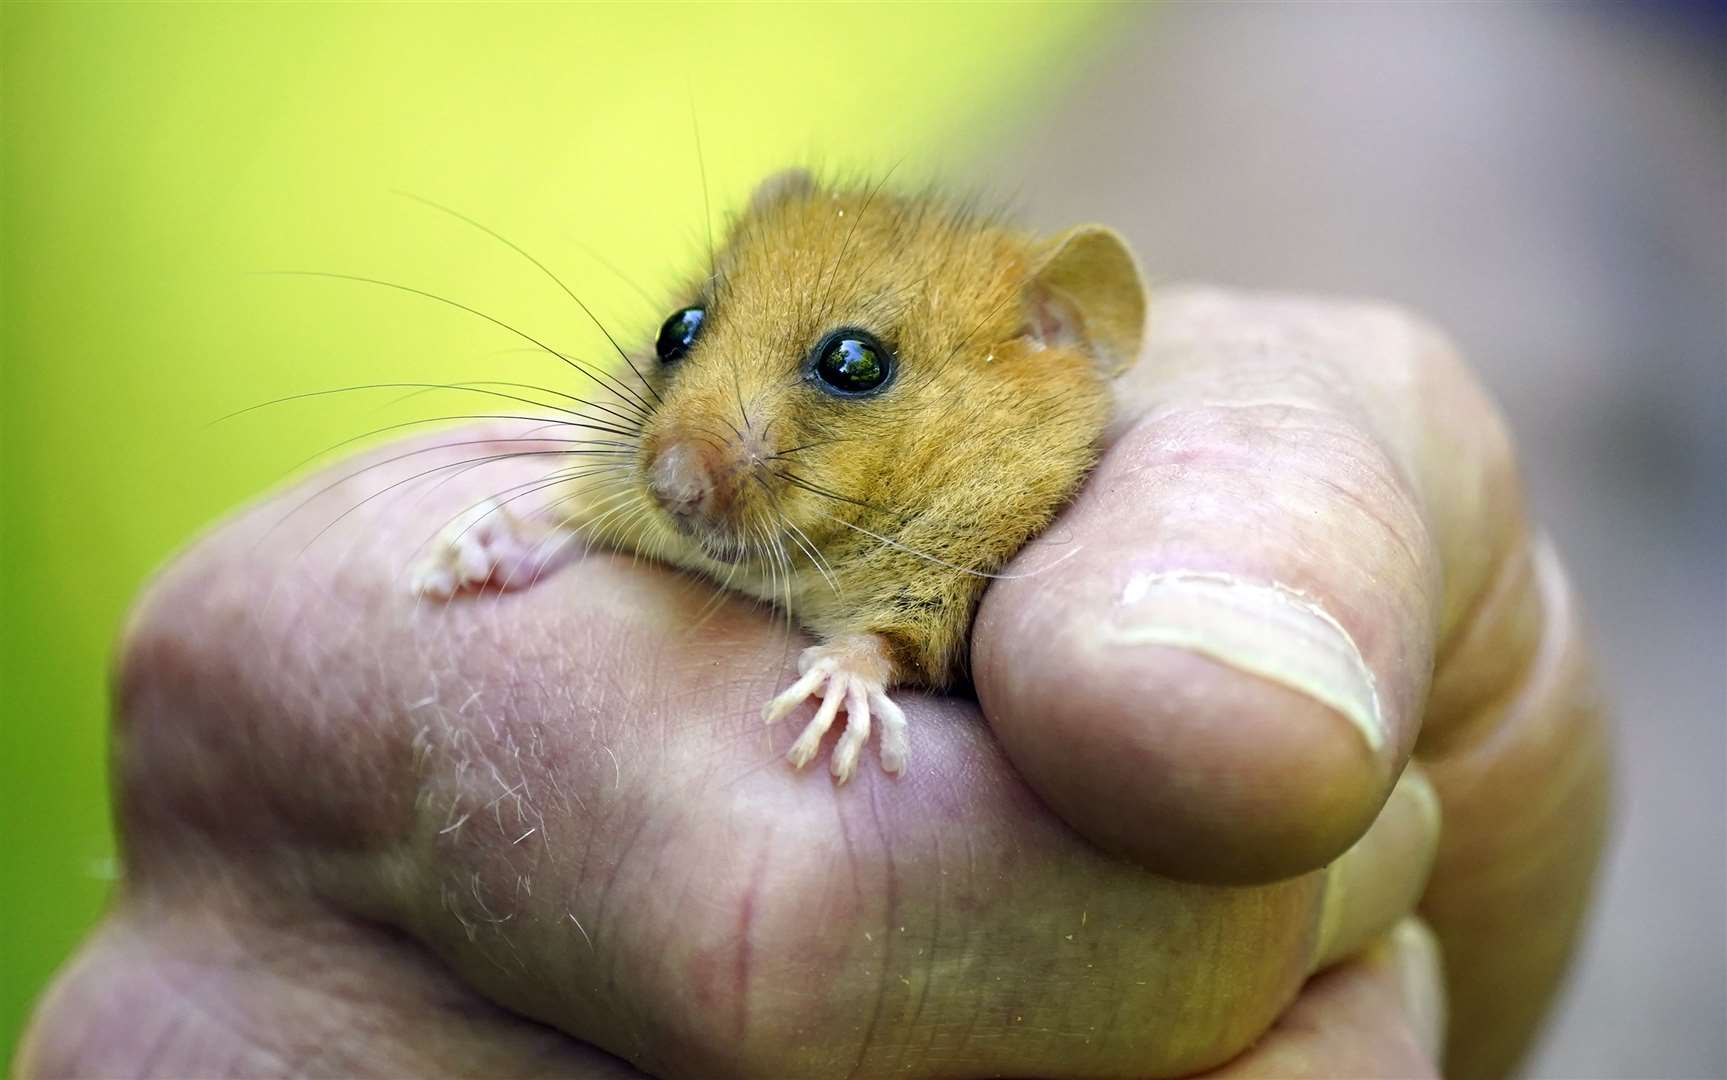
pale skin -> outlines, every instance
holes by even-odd
[[[746,601],[724,602],[694,628],[711,588],[630,558],[593,553],[520,593],[417,604],[401,582],[415,546],[486,491],[533,478],[531,460],[361,509],[299,556],[318,526],[416,463],[337,488],[277,530],[286,495],[219,529],[162,575],[127,628],[117,675],[115,795],[127,878],[109,917],[44,999],[19,1060],[23,1075],[300,1073],[402,1075],[915,1076],[1434,1075],[1443,1030],[1449,1076],[1501,1076],[1528,1044],[1572,949],[1604,829],[1609,750],[1588,656],[1558,560],[1526,524],[1503,429],[1450,347],[1420,323],[1387,308],[1171,289],[1156,300],[1145,355],[1122,384],[1125,412],[1097,474],[1053,530],[1080,550],[1047,573],[991,585],[972,637],[978,704],[905,694],[918,757],[899,779],[862,767],[847,787],[782,760],[805,716],[762,730],[760,702],[793,679],[802,637]]]

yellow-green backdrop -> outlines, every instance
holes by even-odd
[[[198,529],[326,445],[395,416],[362,395],[282,405],[212,426],[223,413],[283,394],[383,379],[561,379],[495,327],[413,298],[342,283],[260,275],[260,270],[311,269],[370,274],[441,291],[578,349],[592,345],[593,330],[546,279],[486,237],[391,192],[406,188],[483,218],[561,270],[608,323],[639,342],[661,317],[582,249],[592,248],[651,291],[698,256],[706,229],[698,134],[715,221],[766,171],[795,160],[926,177],[1013,133],[1127,10],[1096,5],[462,6],[71,5],[3,4],[3,314],[0,403],[0,1061],[9,1061],[32,1000],[99,913],[116,874],[106,806],[106,661],[125,609],[147,574]]]

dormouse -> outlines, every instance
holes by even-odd
[[[593,536],[703,574],[724,587],[781,606],[819,639],[799,660],[800,677],[764,706],[764,719],[777,722],[814,698],[816,710],[786,755],[795,767],[811,762],[842,712],[846,721],[831,756],[831,772],[842,783],[852,776],[874,725],[880,729],[880,764],[890,774],[904,770],[910,753],[906,719],[889,694],[896,686],[949,687],[963,674],[969,625],[988,579],[1048,523],[1090,470],[1111,411],[1111,379],[1136,361],[1146,312],[1145,286],[1131,250],[1113,230],[1091,225],[1040,238],[933,195],[824,184],[802,170],[765,180],[714,251],[705,273],[687,282],[647,349],[633,355],[608,410],[620,432],[613,467],[573,480],[555,521],[533,520],[498,504],[448,532],[413,576],[420,593],[441,597],[490,582],[536,580],[520,564],[549,552],[548,534]]]

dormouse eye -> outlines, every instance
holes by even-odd
[[[818,345],[813,355],[812,373],[823,389],[838,396],[852,397],[869,395],[886,387],[891,380],[897,365],[894,356],[882,343],[865,331],[847,328],[832,332]]]
[[[683,357],[694,345],[705,319],[705,309],[697,305],[679,310],[667,319],[660,329],[656,342],[656,351],[661,363],[671,363]]]

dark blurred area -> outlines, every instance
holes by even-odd
[[[1561,546],[1594,623],[1617,718],[1621,751],[1616,829],[1588,941],[1566,998],[1530,1071],[1550,1077],[1727,1077],[1727,741],[1727,128],[1727,42],[1722,5],[1320,4],[1173,5],[1146,12],[1012,154],[984,164],[985,176],[1025,176],[1022,196],[1044,227],[1097,218],[1124,229],[1158,278],[1392,299],[1425,313],[1452,333],[1504,406],[1520,439],[1534,511]]]

